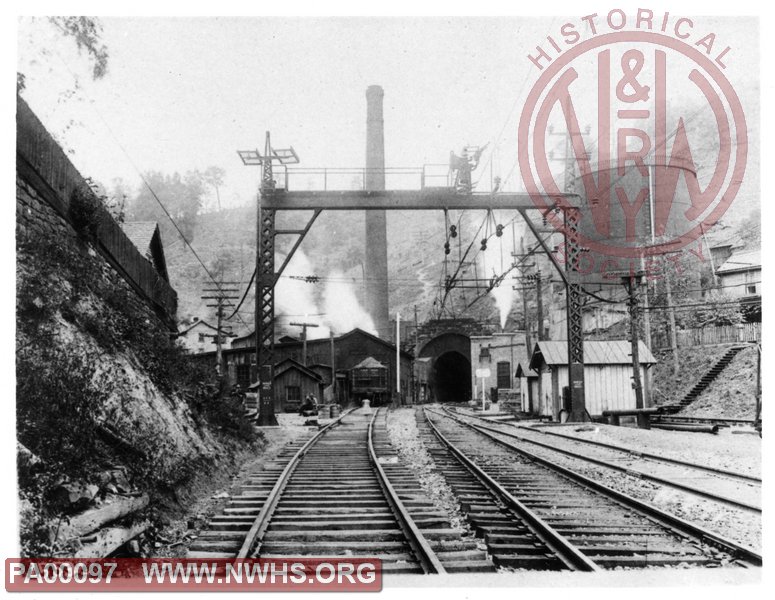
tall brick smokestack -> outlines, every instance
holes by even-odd
[[[366,307],[374,322],[379,336],[388,340],[391,334],[388,300],[388,274],[386,212],[382,211],[367,211],[365,221],[365,247]],[[366,92],[367,108],[366,166],[365,185],[366,190],[376,191],[385,190],[385,174],[383,104],[384,91],[381,86],[373,85],[368,87]]]

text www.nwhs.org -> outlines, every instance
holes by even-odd
[[[243,591],[247,589],[270,591],[308,591],[380,591],[382,586],[381,560],[375,559],[355,558],[346,560],[321,558],[246,560],[146,559],[111,559],[89,560],[45,559],[6,559],[6,591],[132,591],[195,590]]]
[[[322,562],[312,566],[302,562],[287,563],[261,562],[226,564],[224,573],[217,563],[172,564],[167,562],[161,563],[142,564],[146,583],[187,583],[191,581],[198,583],[205,583],[268,584],[288,583],[295,584],[324,584],[349,582],[353,584],[362,583],[373,583],[377,575],[375,564],[365,563],[356,565],[350,562]]]

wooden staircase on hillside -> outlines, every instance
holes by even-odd
[[[741,350],[745,349],[748,346],[740,345],[731,348],[716,362],[678,403],[661,406],[660,414],[674,414],[684,409],[700,396],[700,395],[718,376]]]

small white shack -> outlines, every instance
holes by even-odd
[[[604,410],[636,409],[636,401],[632,378],[633,374],[630,341],[584,341],[584,381],[586,409],[591,416],[600,416]],[[533,405],[539,414],[559,420],[562,407],[562,390],[568,383],[568,366],[567,341],[541,341],[536,343],[528,367],[538,373],[538,393],[540,401]],[[644,407],[651,406],[651,366],[657,362],[643,342],[639,342],[639,355],[641,379],[643,387]]]
[[[519,408],[527,402],[528,387],[526,379],[522,379],[517,373],[519,364],[527,366],[528,356],[525,339],[525,331],[519,331],[498,333],[484,336],[470,336],[472,389],[476,391],[475,398],[480,400],[483,386],[487,400],[509,403]],[[482,373],[490,372],[488,377],[477,377],[477,372]]]

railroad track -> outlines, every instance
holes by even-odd
[[[564,570],[597,571],[601,570],[585,557],[558,532],[516,498],[448,440],[430,420],[422,409],[417,409],[416,415],[418,430],[424,445],[432,457],[437,471],[441,473],[459,501],[469,523],[474,530],[484,541],[495,564],[501,567],[531,570]]]
[[[744,566],[761,566],[761,556],[752,550],[581,475],[502,439],[478,425],[467,423],[455,416],[425,409],[430,422],[457,452],[476,465],[581,553],[598,568],[669,566],[673,565],[718,566],[733,564]]]
[[[740,473],[667,457],[594,440],[588,440],[552,431],[499,422],[494,423],[485,417],[455,411],[457,415],[486,422],[491,425],[481,425],[482,430],[491,432],[596,465],[627,474],[728,506],[761,515],[762,509],[759,504],[751,500],[751,496],[761,496],[761,479]],[[726,489],[726,493],[720,492],[718,488]],[[551,443],[540,439],[552,439]],[[584,448],[588,453],[581,452]]]
[[[494,571],[495,567],[473,538],[450,526],[448,519],[426,499],[419,483],[405,466],[401,464],[387,440],[384,410],[366,416],[359,410],[346,413],[304,442],[291,445],[280,460],[253,474],[249,484],[230,500],[223,513],[212,519],[208,530],[203,532],[189,549],[189,557],[265,558],[282,557],[364,557],[381,559],[383,573],[450,573],[466,571]]]

